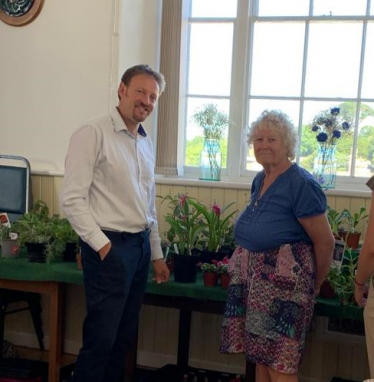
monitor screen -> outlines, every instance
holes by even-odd
[[[0,212],[5,212],[10,213],[21,214],[26,212],[26,189],[27,169],[20,167],[6,166],[0,165]]]

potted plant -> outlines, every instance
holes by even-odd
[[[174,196],[168,195],[163,198],[162,202],[169,202],[170,211],[165,216],[165,220],[170,227],[166,234],[168,240],[174,252],[174,280],[178,282],[196,282],[196,265],[200,259],[200,253],[202,241],[202,232],[205,226],[201,217],[201,212],[195,209],[191,202],[192,198],[187,196],[187,194],[178,194]]]
[[[204,105],[201,109],[195,112],[192,117],[194,123],[202,129],[204,137],[204,146],[201,153],[200,164],[200,180],[212,180],[219,181],[221,177],[221,160],[220,141],[224,136],[229,125],[229,119],[227,114],[217,109],[217,105],[210,103]]]
[[[344,222],[346,234],[345,240],[348,247],[354,249],[358,248],[360,239],[361,233],[358,229],[358,225],[365,219],[368,218],[365,207],[361,207],[359,211],[352,214],[348,209],[344,209],[342,212]]]
[[[19,256],[19,246],[17,242],[17,234],[12,233],[12,227],[10,223],[6,225],[4,224],[0,224],[0,238],[1,256],[7,258],[14,258]]]
[[[225,213],[236,203],[234,202],[230,203],[222,208],[215,202],[209,207],[191,198],[190,203],[197,211],[199,211],[204,219],[204,224],[205,226],[202,232],[203,236],[203,241],[202,262],[212,262],[212,260],[221,260],[228,255],[227,250],[223,250],[223,248],[227,248],[232,246],[233,238],[233,216],[237,213],[236,209],[225,216]]]
[[[74,230],[69,222],[66,218],[57,218],[54,228],[54,241],[53,241],[55,253],[62,253],[62,257],[63,261],[71,262],[76,260],[76,255],[78,251],[78,244],[79,236]]]
[[[336,240],[343,240],[345,239],[344,230],[343,224],[345,220],[344,216],[342,212],[339,212],[335,209],[328,206],[327,209],[327,216],[329,224],[330,224],[331,230]]]
[[[222,261],[214,262],[215,263],[217,268],[217,272],[219,276],[220,281],[222,289],[227,289],[229,285],[230,277],[228,271],[228,267],[229,261],[228,257],[225,257]]]
[[[21,218],[14,223],[14,230],[18,234],[19,246],[26,246],[28,255],[28,260],[31,262],[45,262],[47,258],[47,249],[50,253],[51,248],[47,246],[52,242],[54,236],[53,231],[53,226],[51,218],[49,216],[49,209],[45,202],[38,200],[30,211],[22,215]]]
[[[330,284],[333,290],[338,297],[342,305],[354,305],[354,291],[355,273],[358,259],[358,255],[350,248],[346,247],[344,253],[344,259],[340,267],[337,267],[333,262],[326,279]]]
[[[211,287],[216,285],[218,278],[217,270],[217,266],[215,264],[211,263],[200,263],[200,267],[202,271],[203,280],[204,286],[206,286]]]

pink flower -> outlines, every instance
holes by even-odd
[[[212,206],[212,209],[214,213],[218,216],[220,216],[221,212],[221,210],[220,206],[216,203],[215,202]]]
[[[182,194],[181,196],[180,194],[179,201],[180,205],[183,207],[185,203],[187,198],[187,194]]]

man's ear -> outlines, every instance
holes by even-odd
[[[121,82],[118,89],[118,99],[121,100],[121,99],[124,94],[126,90],[126,85],[122,82]]]

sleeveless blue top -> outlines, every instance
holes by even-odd
[[[259,196],[261,185],[265,176],[264,171],[259,172],[253,180],[251,191],[251,201],[236,222],[234,234],[236,243],[250,251],[261,252],[286,244],[301,241],[312,243],[306,232],[297,219],[319,215],[325,213],[327,206],[326,197],[321,187],[309,172],[294,163],[290,168],[278,176],[266,191],[260,199]]]

